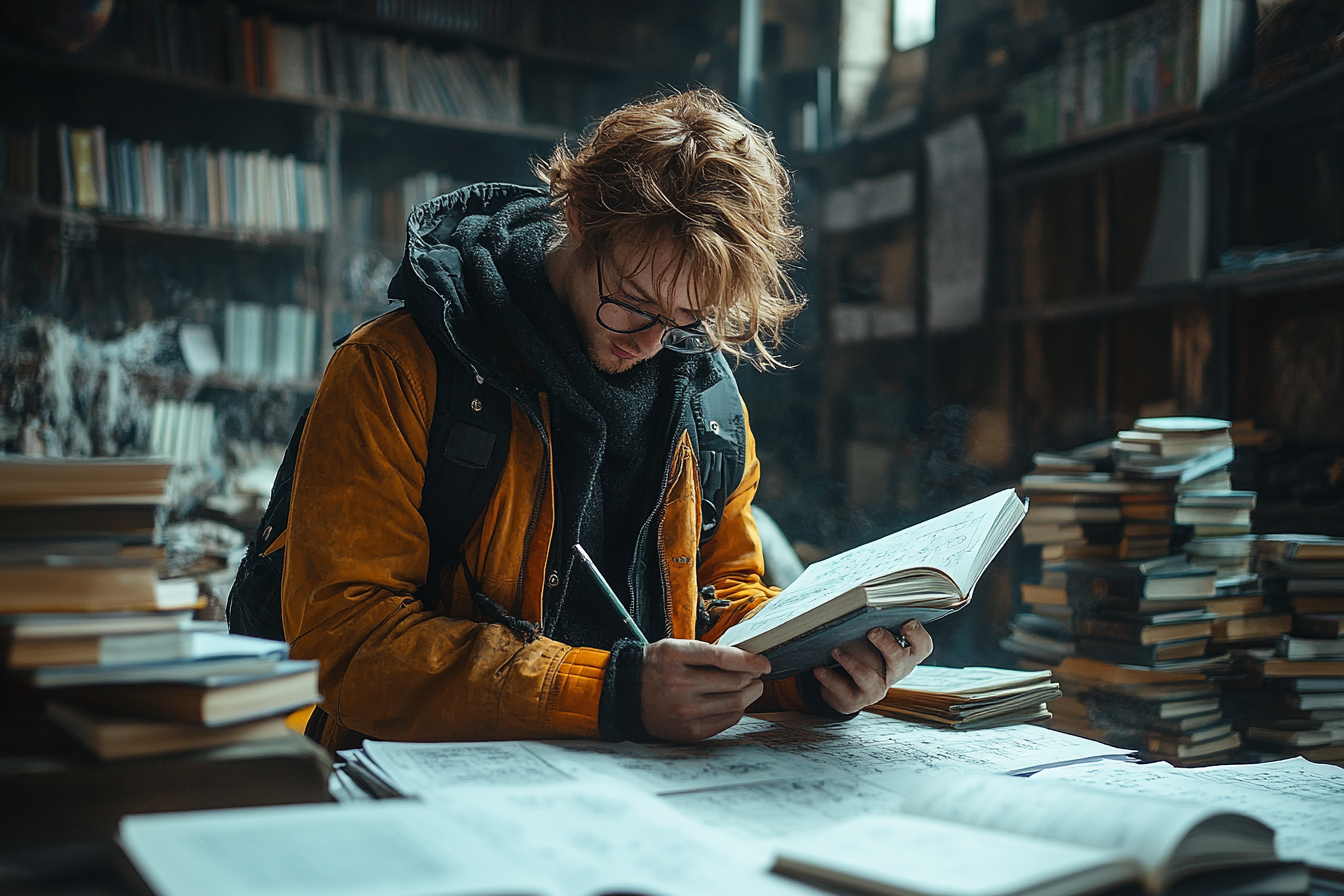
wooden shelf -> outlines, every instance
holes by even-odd
[[[1047,322],[1095,317],[1135,310],[1192,301],[1199,298],[1203,292],[1198,284],[1192,284],[1167,288],[1140,290],[1127,293],[1079,298],[1032,307],[1005,309],[999,313],[998,319],[1003,322],[1020,323]]]
[[[1264,91],[1254,91],[1248,86],[1216,96],[1210,101],[1211,110],[1181,112],[1133,127],[1118,127],[1089,133],[1066,143],[1025,156],[1001,161],[997,168],[995,182],[998,187],[1007,188],[1038,181],[1084,173],[1110,163],[1161,150],[1164,142],[1185,137],[1196,137],[1217,129],[1245,125],[1307,95],[1312,91],[1344,79],[1344,59],[1286,84]],[[1307,106],[1308,112],[1329,114],[1329,104],[1321,108]]]
[[[36,51],[3,41],[0,45],[0,62],[101,77],[111,77],[138,84],[150,84],[203,96],[212,96],[220,99],[286,106],[314,112],[329,110],[358,116],[368,121],[412,124],[446,131],[536,141],[555,142],[566,132],[561,126],[548,124],[517,124],[468,119],[450,119],[417,112],[403,112],[377,106],[348,102],[326,97],[300,97],[268,91],[251,91],[207,79],[162,73],[151,69],[127,67],[78,56],[64,57]]]
[[[84,227],[93,232],[102,229],[169,237],[211,241],[261,249],[278,248],[316,248],[325,240],[325,234],[318,233],[282,231],[274,232],[195,227],[188,225],[126,217],[55,205],[21,197],[6,196],[0,203],[7,218],[26,216],[71,223],[74,227]]]
[[[510,53],[533,60],[616,73],[631,70],[632,62],[626,59],[537,47],[509,37],[430,26],[403,19],[385,17],[370,13],[338,8],[335,4],[310,0],[244,0],[243,6],[249,10],[256,9],[313,21],[332,21],[361,30],[432,41],[471,45],[498,52]]]
[[[1017,323],[1044,322],[1102,316],[1132,310],[1190,302],[1218,291],[1232,291],[1245,296],[1265,295],[1291,289],[1319,287],[1344,283],[1344,257],[1324,260],[1273,265],[1250,271],[1210,271],[1201,283],[1139,290],[1120,294],[1079,298],[1028,308],[1012,308],[1001,311],[997,316],[1000,321]]]

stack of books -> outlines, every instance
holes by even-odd
[[[1217,671],[1218,663],[1200,659],[1168,664],[1163,668],[1120,665],[1079,657],[1066,658],[1053,671],[1065,696],[1051,704],[1053,719],[1047,724],[1055,729],[1137,751],[1146,759],[1163,760],[1179,767],[1225,763],[1241,743],[1240,736],[1223,713],[1218,685],[1209,679],[1209,673]]]
[[[1265,600],[1274,612],[1259,617],[1266,622],[1261,638],[1234,652],[1237,667],[1244,675],[1225,682],[1225,699],[1255,758],[1303,755],[1316,761],[1344,762],[1344,614],[1344,539],[1307,535],[1263,535],[1255,544],[1255,567],[1265,579]]]
[[[908,676],[890,689],[886,698],[870,707],[869,711],[895,718],[959,730],[981,729],[1028,722],[1048,721],[1051,717],[1047,704],[1061,695],[1048,670],[1034,672],[982,667],[952,668],[920,665]]]
[[[41,696],[51,719],[105,760],[149,756],[290,736],[283,714],[317,701],[316,663],[288,661],[286,644],[230,635],[221,623],[193,621],[200,595],[194,579],[160,582],[156,573],[165,556],[155,541],[157,508],[164,495],[170,464],[157,460],[117,459],[63,460],[0,458],[0,505],[4,505],[0,585],[0,636],[5,646],[6,688]]]

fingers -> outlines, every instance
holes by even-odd
[[[916,664],[923,661],[933,652],[933,642],[931,636],[925,628],[916,621],[911,620],[902,627],[902,633],[910,643],[915,657]]]
[[[889,687],[906,676],[932,652],[932,639],[919,623],[913,620],[902,626],[900,633],[907,643],[902,645],[900,638],[883,628],[876,628],[868,632],[866,639],[852,642],[832,652],[844,673],[821,666],[813,670],[822,688],[822,695],[830,705],[842,712],[854,712],[876,703],[885,697]]]
[[[770,662],[763,657],[734,647],[721,646],[692,640],[666,639],[657,643],[650,648],[661,647],[687,665],[709,666],[728,671],[750,673],[754,678],[770,673]]]
[[[861,694],[874,696],[874,701],[884,695],[886,690],[886,664],[883,654],[868,641],[856,641],[836,649],[831,654],[849,675]]]

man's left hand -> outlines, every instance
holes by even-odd
[[[902,627],[901,633],[910,644],[904,647],[893,634],[883,627],[868,631],[866,639],[857,640],[832,651],[832,655],[844,671],[818,666],[813,671],[821,687],[821,694],[828,704],[841,713],[857,712],[883,699],[890,687],[905,677],[932,652],[933,643],[929,634],[919,623],[912,620]]]

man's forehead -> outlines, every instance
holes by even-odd
[[[698,306],[695,286],[691,276],[691,266],[686,263],[683,252],[676,248],[667,246],[655,246],[644,250],[627,250],[616,257],[624,289],[632,295],[670,311],[697,312]]]

